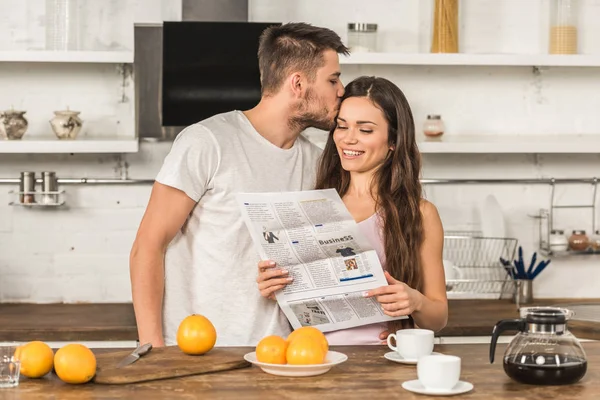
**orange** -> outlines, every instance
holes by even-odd
[[[272,335],[263,338],[258,344],[256,348],[256,357],[259,362],[274,364],[286,364],[286,354],[288,342],[280,336]]]
[[[20,361],[20,374],[21,374],[29,378],[38,378],[44,376],[52,370],[54,362],[54,352],[46,343],[39,341],[33,341],[18,347],[15,353],[15,357]]]
[[[322,364],[325,360],[326,354],[320,342],[309,336],[299,336],[289,343],[286,355],[288,364],[295,365],[303,365]]]
[[[309,326],[305,326],[295,330],[287,337],[287,341],[290,343],[296,338],[302,336],[306,336],[310,337],[314,339],[319,343],[320,343],[323,349],[325,354],[327,354],[329,346],[326,338],[324,334],[318,329],[314,327]]]
[[[216,329],[209,319],[201,315],[194,314],[185,318],[180,324],[177,333],[177,342],[178,346],[184,353],[192,355],[199,355],[204,354],[211,350],[214,346],[217,338]]]
[[[55,372],[62,381],[73,384],[81,384],[90,381],[94,376],[96,372],[96,358],[90,349],[83,345],[79,344],[68,344],[58,350],[55,355],[54,360],[54,364]]]

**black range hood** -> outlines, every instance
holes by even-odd
[[[165,22],[163,27],[162,80],[162,126],[184,126],[192,124],[216,114],[237,109],[242,110],[252,108],[260,99],[260,79],[257,56],[259,38],[264,29],[277,23],[229,22],[207,22],[185,21],[183,22]]]

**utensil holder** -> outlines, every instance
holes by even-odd
[[[513,297],[513,302],[517,304],[517,307],[522,304],[531,304],[533,301],[533,280],[527,279],[516,279],[515,282],[515,291]]]

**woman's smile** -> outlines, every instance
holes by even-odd
[[[344,159],[346,159],[351,160],[356,159],[363,155],[365,151],[346,149],[342,149],[342,155]]]

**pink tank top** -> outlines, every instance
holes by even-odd
[[[378,345],[383,343],[379,336],[383,331],[387,330],[387,323],[378,323],[367,325],[325,333],[327,339],[330,345]],[[377,213],[367,219],[358,223],[358,226],[376,252],[383,267],[385,270],[385,256],[383,239],[383,235],[378,223]]]

